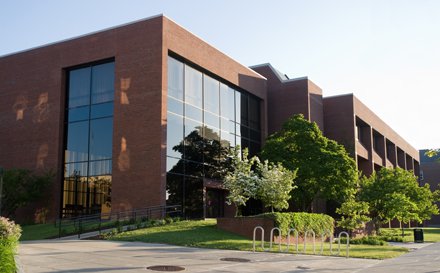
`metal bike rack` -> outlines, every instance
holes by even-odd
[[[260,226],[256,226],[253,231],[253,252],[255,252],[255,246],[256,232],[257,230],[261,230],[261,246],[263,251],[267,251],[264,247],[264,228]]]
[[[329,237],[329,243],[330,255],[333,255],[332,248],[333,239],[333,235],[331,231],[329,230],[325,231],[321,234],[321,248],[320,253],[322,256],[323,252],[324,245],[325,239],[325,237],[328,233]]]
[[[348,233],[343,231],[344,232],[340,232],[338,236],[338,255],[340,255],[341,235],[346,235],[347,242],[346,243],[346,258],[350,257],[349,256],[349,235]]]
[[[310,233],[312,234],[313,242],[313,254],[316,254],[315,247],[315,232],[313,230],[309,230],[304,233],[304,247],[303,252],[305,255],[306,251],[306,245],[307,237],[309,236],[306,236]]]
[[[277,230],[279,235],[279,240],[278,244],[279,248],[279,252],[281,252],[281,240],[282,236],[281,231],[279,228],[275,227],[271,229],[270,234],[270,242],[269,251],[273,250],[272,249],[273,237],[274,230]]]
[[[283,252],[289,252],[290,244],[291,233],[294,232],[296,240],[296,254],[298,254],[299,235],[299,234],[297,230],[293,228],[292,228],[288,230],[287,239],[287,247],[285,251]]]

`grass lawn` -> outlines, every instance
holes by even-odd
[[[136,241],[152,243],[161,243],[184,246],[207,248],[252,251],[252,241],[238,235],[221,230],[217,228],[215,218],[210,220],[190,221],[182,221],[163,226],[153,227],[120,233],[110,236],[108,240],[131,241]],[[407,252],[406,248],[387,246],[351,245],[349,249],[350,253],[350,257],[382,259],[397,257]],[[324,247],[323,255],[330,255],[328,242]],[[307,254],[313,254],[312,246],[310,244],[307,249]],[[317,255],[320,250],[320,245],[317,238],[316,249]],[[345,246],[341,246],[341,256],[345,256]],[[333,243],[333,252],[337,251],[337,245]],[[273,251],[276,251],[279,247],[274,245]],[[299,247],[300,253],[302,250],[302,243]],[[291,253],[295,246],[291,246]],[[264,247],[268,248],[268,244]]]
[[[433,228],[425,227],[421,229],[423,229],[424,237],[424,242],[440,242],[440,228]],[[401,236],[402,232],[403,231],[399,228],[382,228],[381,230],[381,234],[392,234],[396,236]],[[414,242],[413,232],[413,228],[404,228],[404,233],[405,235],[403,239],[404,242]]]

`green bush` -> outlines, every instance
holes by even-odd
[[[379,245],[383,246],[384,245],[388,245],[388,243],[378,237],[372,237],[367,236],[363,237],[354,239],[350,239],[350,244],[357,245]],[[346,244],[347,240],[344,237],[340,239],[341,243],[342,244]]]
[[[324,233],[329,233],[333,234],[334,228],[334,219],[330,216],[323,214],[310,213],[300,212],[295,212],[285,213],[275,212],[273,213],[266,213],[255,216],[258,217],[267,217],[274,220],[274,224],[281,229],[282,233],[286,235],[290,228],[294,228],[301,234],[311,230],[318,236]]]
[[[0,273],[8,273],[16,271],[16,266],[15,262],[14,257],[18,243],[18,241],[21,235],[21,230],[20,226],[15,224],[14,222],[9,220],[8,218],[0,217]]]

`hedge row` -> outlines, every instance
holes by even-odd
[[[287,212],[283,213],[277,212],[272,213],[266,213],[258,215],[259,216],[267,217],[274,220],[274,224],[281,229],[282,234],[286,234],[290,228],[295,228],[300,234],[304,234],[307,231],[311,231],[315,232],[316,236],[330,232],[332,235],[334,231],[334,219],[330,216],[323,214],[312,213],[298,212]]]
[[[0,273],[7,273],[16,272],[16,266],[14,256],[16,254],[16,250],[18,245],[18,241],[21,235],[21,230],[20,226],[15,224],[14,222],[9,220],[8,218],[0,217]]]

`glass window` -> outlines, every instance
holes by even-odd
[[[168,99],[167,110],[171,112],[176,114],[183,115],[183,104],[182,102],[177,100],[170,97],[168,97]]]
[[[177,151],[174,150],[174,146],[175,147],[182,143],[183,137],[183,117],[175,115],[171,113],[168,113],[167,118],[167,155],[172,156],[177,158],[181,158],[182,154],[181,152]]]
[[[235,122],[240,123],[241,121],[241,93],[239,91],[235,91]]]
[[[216,80],[208,76],[204,75],[204,109],[213,113],[219,115],[219,82]]]
[[[203,218],[203,180],[199,178],[185,177],[184,204],[184,212],[187,217],[194,218]]]
[[[111,174],[112,160],[100,160],[96,161],[90,161],[89,164],[89,176],[99,176],[104,175]]]
[[[230,147],[235,146],[235,135],[232,134],[228,132],[222,131],[221,132],[221,145],[224,147]]]
[[[196,107],[190,106],[192,105],[185,104],[185,116],[192,119],[197,121],[202,122],[202,110]]]
[[[201,130],[202,132],[202,125],[200,122],[194,121],[190,119],[185,118],[185,137],[188,137],[191,133],[195,133],[195,134],[200,136],[202,135]]]
[[[249,138],[249,128],[244,126],[241,126],[241,136],[248,138]]]
[[[106,102],[113,101],[114,97],[114,62],[113,62],[92,66],[92,104],[94,104]]]
[[[113,122],[113,118],[103,118],[101,119],[91,120],[90,125],[90,160],[95,160],[110,159],[112,156],[112,144]]]
[[[72,108],[68,110],[68,121],[71,122],[77,121],[88,120],[89,118],[89,106],[84,106],[82,107]]]
[[[89,125],[88,121],[81,122],[69,123],[68,128],[67,147],[65,157],[66,162],[88,161],[88,147]]]
[[[87,177],[88,171],[88,166],[87,162],[74,162],[76,163],[71,163],[65,164],[65,171],[64,176],[67,177],[73,177],[76,175],[82,177]]]
[[[104,103],[93,105],[91,107],[91,119],[104,117],[108,117],[113,116],[114,108],[113,110],[114,104],[113,102],[107,102],[109,103]]]
[[[250,139],[254,141],[259,142],[261,141],[261,135],[260,131],[256,131],[251,129],[250,132]]]
[[[183,93],[184,95],[183,85],[184,81],[183,80],[183,70],[184,66],[183,63],[178,61],[171,57],[168,57],[168,96],[170,96],[179,99],[179,100],[183,100]]]
[[[223,118],[221,118],[221,129],[225,131],[227,131],[234,134],[235,132],[235,122],[231,121],[232,120],[227,120]]]
[[[204,122],[205,124],[210,126],[211,127],[220,128],[219,123],[220,122],[219,117],[215,115],[205,111],[204,114]]]
[[[183,198],[184,194],[183,183],[183,176],[174,174],[167,173],[166,192],[166,204],[169,205],[181,205],[183,209]]]
[[[249,126],[248,106],[248,98],[247,94],[242,93],[241,96],[241,124],[244,125]]]
[[[185,68],[185,102],[191,104],[200,108],[202,108],[202,73],[186,65]]]
[[[232,121],[235,121],[235,102],[234,104],[235,98],[235,90],[223,84],[220,84],[220,100],[221,112],[221,116],[228,119]]]
[[[184,166],[183,162],[181,159],[172,157],[167,157],[167,162],[166,164],[167,172],[179,173],[183,174],[184,172],[183,166]]]
[[[69,97],[68,106],[71,108],[80,106],[89,105],[90,103],[90,84],[91,68],[89,67],[85,67],[87,68],[77,69],[69,72]]]
[[[209,127],[205,126],[204,129],[204,138],[211,140],[214,140],[219,141],[220,139],[219,134],[220,136],[220,131],[216,128]]]
[[[252,96],[249,96],[249,125],[252,129],[256,129],[259,130],[260,128],[260,103],[258,99]]]

